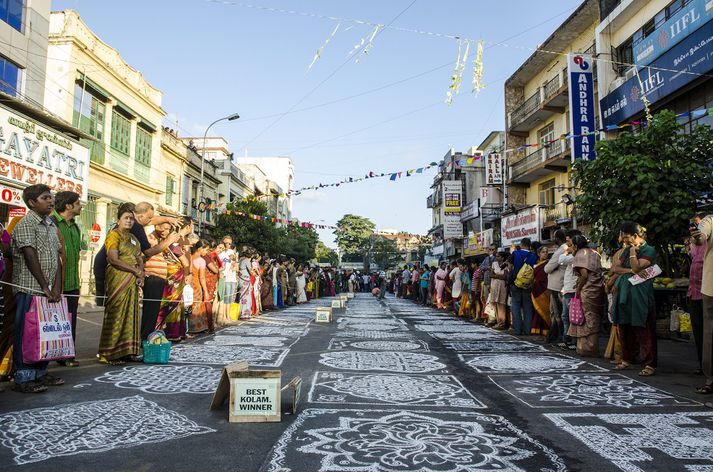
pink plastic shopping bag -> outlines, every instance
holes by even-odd
[[[72,335],[71,319],[68,310],[66,300],[63,296],[59,303],[49,303],[47,298],[42,296],[33,296],[29,311],[25,314],[22,351],[23,362],[30,364],[40,362],[75,358],[75,350]]]

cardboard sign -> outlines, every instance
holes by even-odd
[[[291,413],[294,415],[297,411],[297,407],[301,394],[302,378],[298,376],[292,379],[288,384],[282,387],[282,391],[289,389],[293,390],[292,404]]]
[[[212,410],[219,408],[229,396],[230,392],[230,378],[235,377],[240,373],[248,370],[248,361],[238,361],[225,366],[222,370],[220,380],[212,399],[209,409]]]
[[[322,308],[317,308],[315,322],[320,323],[330,323],[332,320],[332,308],[328,307],[320,307]]]
[[[355,295],[354,294],[353,292],[350,292],[346,294],[347,298],[349,299],[353,299]]]
[[[281,371],[269,370],[249,371],[238,372],[236,377],[230,376],[230,401],[229,422],[279,422],[281,418]]]
[[[336,299],[331,301],[331,308],[336,309],[342,308],[342,302],[340,299]]]

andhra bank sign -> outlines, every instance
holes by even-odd
[[[37,184],[45,184],[55,191],[73,191],[81,195],[82,200],[87,201],[87,183],[89,171],[89,152],[87,148],[35,122],[0,106],[0,181],[22,188]]]

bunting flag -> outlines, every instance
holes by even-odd
[[[478,42],[474,64],[473,75],[473,88],[471,93],[475,93],[477,97],[480,93],[486,86],[482,84],[483,68],[483,41],[481,38]]]
[[[309,72],[313,66],[321,56],[325,48],[334,37],[339,29],[342,23],[338,23],[330,35],[325,41],[318,49],[315,53],[312,61],[308,67],[307,72]]]
[[[221,214],[237,216],[248,218],[258,221],[268,221],[274,224],[279,223],[285,225],[291,225],[298,226],[302,228],[321,229],[339,229],[335,226],[305,222],[301,222],[298,220],[280,219],[270,216],[250,214],[238,211],[224,209]]]
[[[353,47],[347,56],[351,56],[357,53],[355,62],[358,63],[362,57],[368,54],[373,44],[373,41],[378,33],[385,27],[381,24],[377,24],[372,31],[370,35],[361,38],[360,42]]]
[[[452,104],[458,80],[458,76],[460,68],[461,55],[462,51],[462,41],[458,40],[458,50],[457,57],[453,73],[451,77],[451,82],[449,86],[449,90],[447,91],[445,103],[449,106],[453,105]]]

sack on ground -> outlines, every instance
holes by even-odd
[[[238,321],[240,316],[240,304],[238,303],[232,303],[230,306],[229,316],[230,320],[234,321]]]
[[[68,310],[66,300],[63,296],[59,303],[50,303],[46,297],[38,296],[33,296],[29,311],[25,314],[22,349],[23,362],[29,364],[47,361],[54,361],[75,358],[75,349],[72,334],[71,320]]]
[[[569,307],[569,320],[571,325],[581,326],[585,324],[585,317],[581,299],[576,296],[571,299]]]

